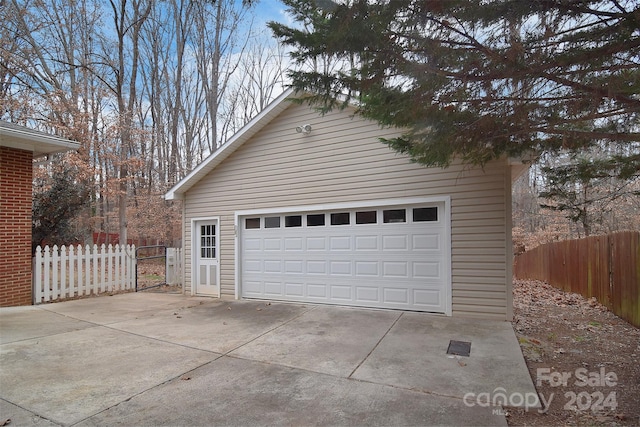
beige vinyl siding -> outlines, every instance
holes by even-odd
[[[322,117],[305,106],[291,105],[185,193],[184,235],[185,247],[185,288],[190,293],[191,275],[191,220],[195,218],[220,216],[220,244],[221,292],[223,296],[233,296],[235,291],[234,250],[235,241],[234,216],[235,211],[337,203],[434,196],[451,196],[452,256],[452,301],[453,315],[469,315],[504,319],[508,316],[507,249],[506,186],[511,175],[506,161],[497,161],[485,166],[484,170],[454,164],[446,169],[422,167],[397,154],[377,139],[394,136],[398,132],[391,129],[380,129],[376,124],[352,117],[349,111],[332,113]],[[305,135],[295,133],[295,127],[308,123],[312,126],[311,134]]]

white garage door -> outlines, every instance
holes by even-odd
[[[255,214],[239,217],[241,236],[241,297],[253,298],[413,310],[446,313],[450,296],[447,226],[444,216],[444,203],[420,205],[379,207],[320,211]]]

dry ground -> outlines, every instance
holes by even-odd
[[[138,266],[138,286],[140,290],[149,289],[148,291],[153,292],[181,293],[182,289],[181,286],[173,286],[167,285],[157,286],[165,281],[165,272],[164,259],[160,259],[158,260],[147,260],[139,261]]]
[[[508,409],[508,423],[512,426],[548,426],[565,425],[588,426],[640,426],[640,330],[614,315],[593,299],[588,300],[577,294],[566,293],[545,283],[534,281],[514,281],[514,327],[533,381],[541,399],[547,403],[542,410]]]

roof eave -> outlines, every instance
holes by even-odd
[[[25,127],[19,126],[3,121],[0,125],[0,146],[18,149],[32,152],[34,158],[45,156],[51,154],[59,153],[71,150],[76,150],[80,147],[79,143],[71,141],[67,139],[45,134]]]
[[[193,170],[171,188],[164,196],[165,200],[182,200],[186,192],[249,139],[265,126],[287,107],[285,103],[287,100],[292,98],[295,93],[294,89],[288,89],[277,98],[229,139],[223,146],[211,154]]]

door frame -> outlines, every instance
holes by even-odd
[[[241,295],[242,243],[242,219],[247,216],[271,214],[284,214],[292,212],[299,212],[329,210],[368,208],[406,205],[406,206],[423,204],[440,203],[444,205],[443,219],[445,228],[445,238],[443,244],[443,254],[445,254],[444,266],[446,275],[444,279],[445,315],[452,316],[452,259],[451,196],[447,195],[440,196],[415,197],[391,199],[378,199],[363,201],[321,204],[301,206],[294,206],[260,209],[243,210],[234,212],[234,263],[235,299],[242,299]]]
[[[220,272],[220,257],[221,253],[220,246],[221,241],[220,228],[220,216],[212,216],[208,217],[199,217],[191,219],[191,288],[190,296],[196,296],[198,267],[199,252],[198,247],[199,247],[198,228],[200,222],[211,222],[215,221],[217,243],[216,247],[217,251],[216,257],[218,261],[218,267],[216,270],[216,282],[218,285],[218,293],[217,297],[219,298],[221,293]]]

